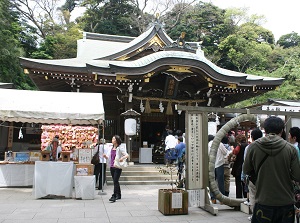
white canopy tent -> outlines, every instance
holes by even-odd
[[[88,93],[66,92],[33,91],[24,90],[0,89],[0,121],[37,123],[50,124],[61,124],[84,125],[96,125],[101,123],[104,118],[104,111],[102,93]]]

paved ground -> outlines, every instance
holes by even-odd
[[[0,223],[55,223],[114,223],[149,222],[196,223],[218,222],[223,223],[248,222],[248,215],[240,211],[236,211],[225,205],[221,205],[217,204],[219,211],[218,215],[214,216],[207,212],[197,207],[189,207],[189,215],[183,215],[165,216],[158,211],[158,189],[167,187],[160,185],[129,185],[127,186],[121,185],[122,191],[122,199],[112,203],[108,201],[112,193],[112,186],[107,186],[104,191],[107,195],[99,195],[97,190],[95,200],[58,199],[35,199],[32,193],[32,188],[0,188]]]

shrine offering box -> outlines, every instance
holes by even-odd
[[[76,164],[76,175],[79,176],[90,176],[94,174],[94,165],[92,164]]]
[[[29,161],[30,155],[30,153],[28,152],[13,152],[14,161],[17,162],[25,162]]]
[[[143,148],[148,148],[148,142],[147,141],[143,141]]]
[[[50,161],[50,151],[41,151],[41,160],[44,161]]]
[[[36,151],[33,152],[33,151],[30,152],[30,156],[29,160],[32,161],[37,161],[41,160],[41,153],[39,150],[38,152]]]
[[[62,151],[61,154],[62,162],[70,162],[70,156],[71,152],[69,151]]]
[[[92,154],[92,149],[79,149],[78,152],[78,163],[81,164],[91,164]]]

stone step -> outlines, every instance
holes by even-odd
[[[120,180],[123,181],[154,181],[152,180],[158,181],[156,180],[165,181],[169,181],[171,180],[169,176],[161,175],[154,176],[144,175],[137,176],[125,175],[127,176],[121,175]],[[112,177],[110,176],[108,177],[106,178],[108,179]]]
[[[156,168],[160,166],[161,165],[153,164],[139,164],[135,165],[131,165],[126,168],[123,169],[119,182],[123,185],[167,185],[171,184],[171,176],[168,174],[164,174],[159,172],[159,168]],[[112,186],[113,182],[110,173],[109,168],[107,168],[107,174],[106,172],[107,180],[107,184]],[[173,176],[173,181],[177,180],[177,176],[175,173]]]
[[[145,172],[141,171],[124,171],[123,169],[121,177],[122,176],[142,176],[140,175],[145,176],[143,175],[150,176],[156,176],[161,175],[167,177],[170,175],[165,175],[161,173],[160,173],[157,171],[143,171]],[[110,172],[108,171],[107,171],[107,175],[109,174],[110,176]]]
[[[162,181],[119,181],[121,185],[167,185],[165,186],[170,185],[170,182]],[[113,185],[113,182],[107,181],[107,185]]]

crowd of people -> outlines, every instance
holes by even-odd
[[[253,214],[248,218],[253,222],[295,222],[295,215],[299,220],[300,212],[300,189],[299,185],[300,179],[300,127],[293,127],[289,129],[288,134],[285,133],[285,122],[280,118],[275,116],[271,116],[265,120],[263,128],[265,134],[258,128],[251,131],[249,141],[244,133],[240,132],[236,135],[231,130],[221,141],[217,151],[215,165],[215,178],[220,192],[225,196],[229,196],[230,192],[230,179],[231,175],[235,178],[236,198],[240,198],[245,199],[245,204],[250,206]],[[123,170],[114,165],[116,159],[121,162],[129,157],[125,149],[120,147],[121,143],[121,137],[117,135],[112,137],[112,147],[108,148],[104,146],[105,142],[100,143],[94,148],[94,153],[99,152],[100,163],[95,166],[96,183],[101,191],[106,180],[106,165],[109,169],[113,179],[114,189],[112,196],[109,200],[113,202],[121,198],[121,192],[119,179]],[[180,129],[174,132],[166,125],[166,130],[163,136],[165,147],[165,163],[170,164],[177,165],[179,182],[184,179],[185,155],[186,147],[184,135]],[[57,160],[61,151],[58,138],[54,137],[53,141],[47,148],[50,152],[51,160]],[[208,149],[210,150],[214,137],[213,135],[208,135]],[[295,192],[299,198],[299,204],[295,206]],[[211,192],[211,199],[212,203],[216,203],[215,195]]]
[[[251,131],[251,139],[248,141],[245,134],[241,133],[235,135],[231,132],[223,138],[218,148],[215,165],[215,175],[219,190],[224,196],[229,196],[230,174],[235,178],[236,194],[236,198],[241,198],[245,199],[245,204],[249,205],[252,211],[252,215],[247,218],[252,222],[293,222],[300,212],[295,205],[295,194],[296,188],[300,191],[298,186],[300,181],[300,152],[299,148],[300,142],[300,131],[299,127],[294,127],[290,128],[286,140],[285,127],[284,121],[280,118],[275,116],[271,116],[264,121],[264,133],[258,128]],[[209,143],[208,148],[210,149],[213,139],[213,135],[208,136]],[[216,203],[213,192],[211,195],[212,203]]]

